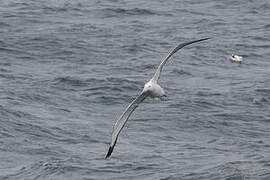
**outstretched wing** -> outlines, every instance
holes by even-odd
[[[112,140],[107,154],[106,157],[106,158],[110,156],[113,150],[117,140],[119,134],[127,121],[134,110],[138,107],[139,103],[141,103],[148,95],[147,93],[143,92],[136,98],[136,99],[132,101],[132,102],[126,109],[120,117],[115,124],[113,128],[112,136]]]
[[[184,47],[190,44],[206,40],[211,39],[209,38],[203,38],[205,39],[201,39],[185,43],[180,44],[173,49],[168,55],[161,63],[158,67],[152,79],[152,81],[157,82],[159,78],[163,67],[171,56],[179,50]]]

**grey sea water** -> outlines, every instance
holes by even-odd
[[[255,180],[270,180],[270,2],[266,0],[228,0],[224,1],[210,0],[193,1],[183,0],[160,1],[132,0],[47,0],[2,0],[0,4],[0,179],[10,180],[15,179],[49,179],[53,180],[72,179],[129,179],[234,180],[242,179]],[[160,83],[165,89],[168,95],[165,101],[145,100],[133,114],[120,135],[118,142],[110,159],[104,160],[111,138],[112,126],[128,104],[138,95],[145,82],[151,78],[156,67],[172,48],[177,44],[210,36],[213,39],[186,47],[174,55],[164,68]],[[241,65],[230,62],[229,57],[233,53],[243,56],[244,61]]]

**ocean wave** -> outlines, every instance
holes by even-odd
[[[93,0],[63,1],[17,1],[12,2],[5,0],[2,5],[0,48],[1,59],[0,66],[0,161],[0,179],[204,179],[241,179],[240,171],[246,175],[246,179],[270,179],[269,160],[269,105],[270,101],[269,78],[269,38],[267,34],[269,30],[268,13],[269,3],[242,0],[235,2],[206,0],[202,2],[178,1],[148,1],[144,0],[130,1],[115,0],[109,1]],[[145,82],[151,78],[161,60],[175,44],[207,36],[213,38],[207,42],[190,45],[175,54],[173,58],[184,57],[183,61],[173,61],[177,67],[169,63],[164,69],[160,84],[169,93],[164,101],[154,100],[147,98],[134,113],[121,134],[114,152],[111,158],[104,160],[111,138],[112,126],[127,106],[141,91]],[[242,65],[230,63],[229,59],[234,50],[245,58]]]
[[[101,10],[102,13],[106,14],[107,17],[112,17],[117,16],[119,17],[123,15],[129,15],[127,16],[138,15],[144,16],[147,15],[153,15],[157,14],[153,11],[148,9],[136,8],[129,9],[119,8],[106,8]]]

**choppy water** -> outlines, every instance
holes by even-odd
[[[266,0],[217,1],[213,0],[191,1],[101,0],[97,1],[79,0],[51,0],[47,1],[21,0],[2,0],[0,6],[0,179],[146,179],[221,180],[253,179],[270,180],[270,2]],[[114,152],[109,160],[104,160],[111,138],[112,125],[128,104],[140,91],[144,84],[153,74],[155,68],[173,47],[179,43],[210,36],[212,39],[185,48],[173,56],[164,69],[160,82],[168,94],[166,101],[155,101],[148,98],[134,113],[121,134]],[[229,62],[229,57],[233,52],[243,56],[244,62],[240,65]]]

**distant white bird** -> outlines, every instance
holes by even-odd
[[[159,78],[163,67],[171,56],[183,47],[188,45],[194,43],[210,39],[211,38],[203,38],[205,39],[201,39],[185,43],[180,44],[173,49],[168,55],[161,63],[158,67],[153,77],[145,84],[143,89],[139,96],[134,100],[132,102],[126,109],[120,117],[116,122],[113,128],[111,144],[110,145],[106,158],[108,158],[111,154],[117,141],[118,136],[131,114],[146,97],[149,96],[152,98],[160,98],[166,96],[164,90],[158,83]]]
[[[231,59],[232,62],[242,63],[243,58],[242,57],[242,56],[232,54]]]

